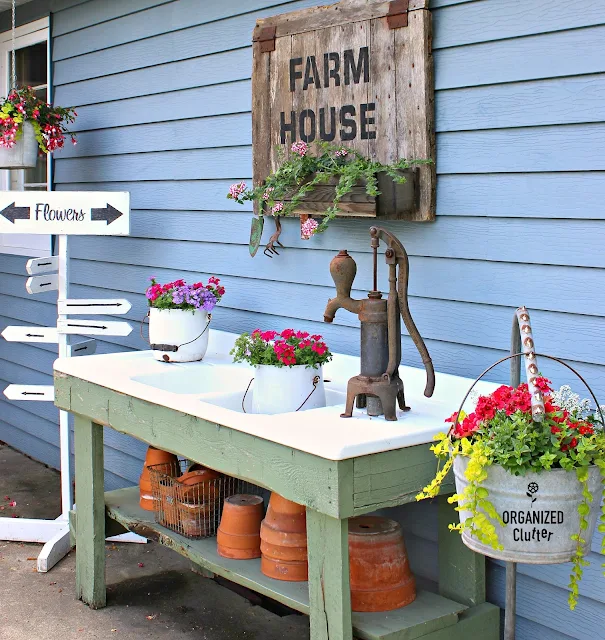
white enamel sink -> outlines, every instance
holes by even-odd
[[[243,368],[229,364],[201,364],[194,368],[181,365],[170,365],[162,372],[131,376],[131,380],[140,384],[165,392],[183,395],[195,395],[203,402],[230,410],[242,413],[250,412],[254,390],[252,385],[248,393],[245,392],[253,377],[253,372],[247,368]],[[326,406],[344,405],[346,397],[344,392],[329,388],[329,382],[326,386]],[[244,411],[241,404],[246,393]]]
[[[247,392],[242,408],[242,403],[247,385],[235,392],[202,394],[199,399],[203,402],[230,410],[241,413],[251,413],[252,399],[254,392],[252,388]],[[330,388],[327,385],[325,389],[326,399],[326,407],[331,407],[342,404],[343,412],[346,399],[346,393]]]
[[[57,359],[54,367],[59,376],[71,376],[135,398],[286,446],[331,460],[338,460],[431,442],[434,435],[443,429],[444,418],[455,410],[472,382],[465,378],[437,373],[436,395],[430,399],[424,397],[425,371],[401,366],[400,372],[405,385],[406,400],[412,408],[408,413],[397,411],[398,422],[386,422],[383,417],[370,417],[365,410],[355,409],[352,419],[341,419],[348,379],[359,372],[359,358],[336,353],[333,360],[324,367],[325,384],[327,407],[277,415],[251,414],[249,409],[254,389],[253,383],[246,397],[246,413],[241,408],[245,391],[254,375],[254,369],[241,363],[235,364],[229,354],[238,336],[234,334],[211,330],[208,352],[202,362],[169,364],[155,360],[151,352],[127,352]],[[481,381],[477,386],[479,393],[492,392],[498,385]]]
[[[178,394],[195,395],[219,392],[224,392],[229,389],[241,388],[244,392],[251,378],[250,371],[231,365],[205,365],[192,368],[186,366],[173,364],[167,366],[166,371],[135,376],[131,377],[133,381],[164,391]]]

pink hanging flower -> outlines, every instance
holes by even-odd
[[[344,157],[348,155],[348,153],[347,149],[343,148],[341,148],[335,152],[335,156],[338,157]]]
[[[278,202],[272,207],[271,212],[274,215],[278,214],[283,210],[284,206],[282,202]]]
[[[242,181],[238,183],[232,184],[229,189],[228,198],[232,199],[237,200],[246,189],[246,183]]]
[[[318,222],[312,218],[310,218],[301,224],[301,239],[308,240],[315,234],[318,227]]]
[[[263,196],[263,200],[267,201],[271,197],[271,193],[274,191],[274,187],[267,187],[267,188],[264,192]]]
[[[292,144],[291,149],[292,152],[297,154],[301,157],[305,156],[308,150],[308,146],[305,142],[301,141],[299,141]]]

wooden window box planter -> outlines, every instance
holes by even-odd
[[[379,195],[375,197],[367,194],[365,188],[365,182],[357,185],[338,204],[340,211],[337,215],[343,218],[376,218],[384,220],[396,220],[409,219],[418,206],[419,199],[418,180],[418,169],[410,169],[402,172],[407,181],[401,184],[394,182],[388,174],[382,173],[377,174]],[[315,187],[313,191],[306,195],[301,203],[294,211],[294,215],[305,215],[313,217],[320,217],[324,215],[326,210],[333,202],[338,178],[333,178],[330,182]],[[284,202],[288,202],[290,198],[284,198]]]

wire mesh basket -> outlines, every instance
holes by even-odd
[[[238,494],[263,495],[263,489],[249,482],[221,474],[197,464],[192,464],[184,458],[175,463],[166,463],[149,466],[154,504],[154,510],[156,522],[186,537],[199,539],[216,536],[220,521],[225,498]]]

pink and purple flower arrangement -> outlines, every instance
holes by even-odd
[[[146,295],[150,307],[161,309],[200,310],[211,312],[225,293],[225,288],[220,285],[220,280],[213,276],[208,279],[208,284],[200,282],[188,285],[182,278],[163,285],[158,283],[154,277],[150,278],[151,284],[146,291]]]

